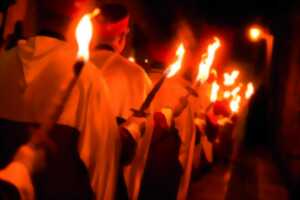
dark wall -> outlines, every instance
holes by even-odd
[[[280,33],[284,35],[278,43],[276,51],[276,55],[277,59],[274,62],[272,97],[274,100],[272,105],[273,109],[273,116],[274,123],[272,132],[277,133],[277,142],[279,149],[279,154],[281,159],[283,170],[287,178],[288,183],[291,190],[291,198],[296,199],[300,198],[299,192],[300,182],[300,36],[300,30],[299,26],[300,22],[300,16],[294,14],[289,20],[290,23],[286,23],[279,27],[282,30],[287,30]]]

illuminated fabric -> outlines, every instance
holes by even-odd
[[[183,174],[181,178],[177,198],[179,200],[186,199],[187,197],[188,189],[190,182],[192,168],[192,164],[194,151],[195,138],[192,112],[190,107],[188,106],[182,113],[179,117],[175,119],[175,126],[178,131],[179,136],[181,141],[181,144],[179,152],[179,156],[178,158],[182,166],[183,170]],[[184,80],[178,76],[171,78],[166,80],[166,81],[157,95],[156,99],[154,103],[154,111],[159,111],[163,108],[175,108],[178,103],[180,98],[185,96],[187,94],[187,90],[184,88],[189,84]]]
[[[133,108],[138,109],[151,89],[151,82],[144,70],[136,64],[130,62],[117,53],[105,50],[97,50],[92,55],[92,61],[98,66],[102,73],[104,78],[106,81],[109,88],[111,97],[110,101],[112,105],[115,116],[125,119],[129,118],[133,114],[131,110]],[[128,191],[130,199],[133,200],[137,199],[146,161],[151,140],[152,130],[151,120],[147,120],[149,121],[147,125],[146,132],[142,138],[138,141],[138,145],[135,157],[132,163],[124,169],[124,173]],[[108,59],[112,59],[108,63]]]
[[[73,67],[76,57],[76,51],[66,43],[52,38],[40,36],[32,38],[28,41],[21,41],[16,48],[3,54],[0,59],[0,118],[20,122],[37,123],[41,123],[52,110],[53,103],[59,96],[64,94],[67,85],[73,77],[74,71]],[[80,76],[78,83],[73,91],[57,124],[75,128],[80,133],[79,138],[78,150],[81,158],[89,172],[92,186],[98,200],[110,200],[114,199],[114,195],[119,158],[119,134],[110,106],[107,88],[98,69],[92,63],[87,63]]]

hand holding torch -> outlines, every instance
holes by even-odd
[[[65,108],[65,106],[69,99],[76,85],[85,64],[89,59],[89,46],[92,36],[93,29],[92,28],[91,18],[99,12],[99,9],[92,14],[88,14],[83,17],[78,25],[76,30],[76,34],[78,45],[78,57],[76,62],[73,67],[74,69],[74,76],[68,85],[63,95],[56,99],[55,103],[51,106],[51,111],[47,117],[44,122],[42,122],[40,127],[36,129],[32,132],[32,137],[28,144],[34,151],[39,152],[45,152],[45,148],[50,148],[50,150],[55,151],[55,147],[49,138],[49,133],[56,123],[63,112]]]
[[[183,44],[180,44],[178,48],[176,53],[177,57],[178,57],[176,62],[174,63],[165,71],[160,79],[155,85],[148,95],[146,99],[139,109],[139,110],[132,109],[134,116],[139,117],[146,117],[148,114],[146,112],[150,106],[154,99],[156,95],[159,91],[166,79],[175,76],[176,74],[181,68],[183,61],[185,53],[185,49]]]

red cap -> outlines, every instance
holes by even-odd
[[[215,102],[213,107],[213,111],[215,115],[222,115],[226,117],[230,116],[231,112],[229,105],[229,102],[224,100],[225,101],[219,101]]]

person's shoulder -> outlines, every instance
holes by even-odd
[[[7,50],[0,51],[0,63],[4,61],[5,60],[11,59],[13,57],[17,54],[17,49],[15,46],[14,48]]]
[[[124,67],[122,68],[127,71],[129,73],[131,73],[137,76],[147,76],[147,74],[145,70],[144,71],[143,67],[138,64],[134,62],[129,61],[128,59],[122,56],[120,56],[120,65]]]
[[[105,81],[104,80],[102,72],[101,72],[93,62],[90,61],[85,64],[80,76],[80,79],[81,83],[92,85],[97,84],[103,85]]]

